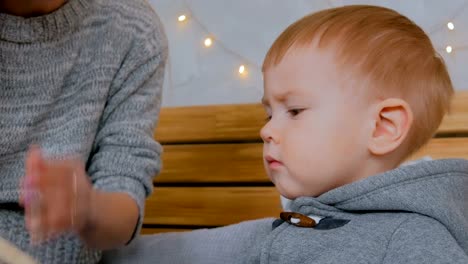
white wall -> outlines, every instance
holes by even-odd
[[[397,10],[415,21],[429,34],[433,42],[445,59],[457,90],[468,89],[468,0],[452,0],[448,1],[432,0],[370,0],[366,1],[350,0],[150,0],[164,23],[170,44],[170,64],[168,68],[164,90],[164,106],[196,105],[258,102],[262,95],[262,78],[260,68],[265,53],[278,34],[284,30],[286,26],[308,13],[322,9],[347,4],[370,4],[386,6]],[[212,37],[214,41],[210,48],[206,48],[203,44],[205,37]],[[246,66],[248,73],[242,76],[237,72],[241,64]],[[181,23],[177,19],[180,14],[187,14],[187,20]],[[447,22],[454,22],[455,30],[448,30]],[[453,46],[453,52],[449,54],[445,51],[447,45]]]

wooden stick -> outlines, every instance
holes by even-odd
[[[0,263],[11,264],[39,264],[33,258],[8,241],[0,237]]]

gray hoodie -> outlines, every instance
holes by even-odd
[[[264,219],[246,222],[221,228],[200,230],[182,233],[171,233],[143,236],[134,241],[129,247],[104,253],[103,263],[275,263],[468,263],[468,160],[434,160],[401,167],[330,191],[316,198],[308,197],[298,198],[291,203],[292,211],[305,215],[317,215],[325,217],[314,228],[302,227],[277,219]]]

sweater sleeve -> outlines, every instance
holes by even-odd
[[[164,74],[168,51],[166,36],[161,24],[154,26],[151,32],[134,39],[132,47],[125,56],[119,70],[115,76],[109,91],[108,97],[96,136],[91,155],[87,167],[87,171],[95,188],[109,192],[121,192],[126,193],[132,197],[138,205],[139,213],[139,219],[131,240],[139,233],[144,215],[144,208],[145,200],[152,192],[154,176],[159,173],[161,165],[160,156],[163,148],[153,137],[160,110]]]
[[[174,263],[183,264],[213,264],[218,263],[243,264],[260,263],[260,255],[261,249],[272,229],[272,223],[274,219],[267,218],[256,220],[246,221],[233,225],[211,229],[203,229],[187,232],[164,233],[153,235],[143,235],[136,239],[128,246],[113,250],[104,252],[103,255],[102,263],[122,264],[126,263],[139,264],[149,263],[170,264]]]
[[[468,256],[447,229],[447,228],[437,221],[427,217],[421,216],[408,220],[401,224],[399,228],[394,232],[392,237],[388,244],[386,253],[382,263],[386,264],[403,263],[468,263]]]

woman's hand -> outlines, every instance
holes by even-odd
[[[91,221],[91,202],[95,191],[92,186],[86,173],[83,162],[76,159],[58,160],[48,160],[43,157],[38,147],[32,147],[28,152],[26,159],[25,175],[22,182],[22,190],[20,200],[25,209],[25,222],[33,243],[41,242],[45,240],[51,239],[64,233],[73,232],[80,235]]]

